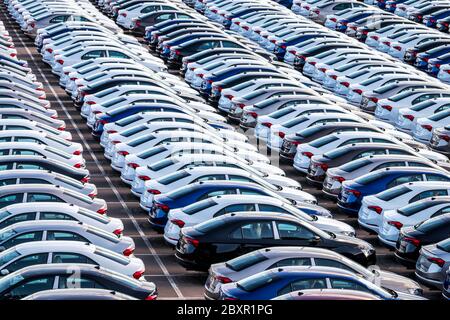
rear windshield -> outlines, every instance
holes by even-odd
[[[450,238],[447,239],[442,241],[437,244],[437,248],[446,252],[450,252]]]
[[[361,158],[363,159],[358,159],[350,162],[341,166],[340,169],[346,172],[350,172],[349,173],[361,168],[371,163],[371,161],[367,159]]]
[[[168,167],[172,165],[177,162],[179,162],[172,158],[168,158],[154,163],[149,165],[147,167],[153,171],[158,171]]]
[[[267,272],[257,274],[246,278],[238,282],[237,281],[237,286],[243,290],[249,292],[255,291],[257,289],[267,285],[273,283],[278,280],[279,280],[279,278],[278,274],[272,271],[265,271]]]
[[[163,184],[164,185],[168,185],[176,181],[184,178],[189,176],[190,175],[187,171],[183,170],[184,171],[178,171],[176,172],[165,176],[160,179],[159,178],[159,183]]]
[[[192,186],[184,186],[180,188],[179,188],[168,193],[165,195],[169,198],[176,200],[189,194],[194,191],[195,188]]]
[[[378,194],[377,198],[384,201],[389,201],[394,199],[411,191],[411,189],[403,185],[402,185],[384,191]]]
[[[329,159],[335,159],[347,153],[348,152],[348,148],[342,148],[342,147],[333,150],[329,152],[324,153],[323,156]]]
[[[441,203],[440,202],[430,201],[421,201],[417,202],[413,202],[413,203],[402,208],[397,210],[399,214],[403,215],[404,216],[411,216],[421,211],[425,210],[429,208],[437,205]]]
[[[320,148],[321,147],[337,140],[338,140],[338,137],[331,135],[329,135],[315,140],[309,143],[312,147],[316,148]]]
[[[384,176],[385,176],[385,171],[381,171],[381,172],[370,173],[359,178],[355,179],[355,182],[359,184],[366,185],[378,180]]]
[[[203,233],[206,233],[210,231],[223,226],[224,222],[223,219],[224,221],[223,217],[219,217],[217,218],[211,219],[196,225],[194,228],[196,230]]]
[[[246,254],[226,262],[226,266],[234,271],[240,271],[268,259],[268,258],[258,251],[255,251],[248,254]]]
[[[212,199],[205,199],[207,200],[200,201],[188,206],[184,208],[183,207],[183,212],[189,215],[192,215],[198,212],[211,207],[215,206],[217,203]]]
[[[138,154],[137,156],[142,159],[147,159],[157,154],[167,150],[168,149],[162,146],[156,146],[158,147],[154,147],[147,150]]]

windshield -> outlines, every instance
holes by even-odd
[[[280,278],[277,272],[271,271],[270,270],[264,272],[253,275],[242,280],[237,282],[236,285],[240,288],[245,291],[250,292],[254,291],[269,284],[273,283],[279,280]]]
[[[182,171],[178,171],[167,175],[158,180],[158,182],[164,185],[168,185],[178,180],[184,179],[190,175],[187,171],[183,170]]]
[[[216,205],[217,204],[214,199],[209,198],[202,201],[196,202],[183,208],[183,212],[189,215],[192,215],[200,211],[202,211],[208,208],[210,208]]]
[[[372,163],[370,160],[362,158],[363,159],[359,159],[352,161],[348,162],[348,163],[341,166],[340,165],[340,169],[344,171],[349,173],[361,168],[367,165]]]
[[[254,251],[254,252],[249,253],[228,261],[227,263],[226,261],[226,266],[234,271],[240,271],[263,261],[267,260],[268,258],[258,251]]]
[[[394,199],[411,191],[412,190],[403,185],[401,185],[384,191],[378,194],[376,197],[381,200],[385,201],[389,201]]]
[[[0,266],[2,266],[8,263],[20,255],[15,249],[14,247],[2,252],[0,256]]]

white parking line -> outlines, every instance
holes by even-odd
[[[126,213],[143,240],[150,252],[155,255],[155,259],[161,269],[175,292],[179,298],[184,298],[183,294],[174,281],[167,269],[151,244],[137,222],[132,215],[127,205],[110,179],[106,174],[100,163],[87,142],[67,109],[50,83],[42,69],[39,67],[37,62],[17,31],[14,29],[13,31],[16,35],[16,39],[21,43],[31,59],[35,64],[37,69],[52,93],[55,97],[56,101],[60,106],[66,115],[68,119],[85,145],[87,150],[91,156],[113,192],[121,204]],[[7,14],[5,15],[9,23],[15,24],[15,22],[11,20]]]

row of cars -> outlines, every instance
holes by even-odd
[[[450,16],[450,7],[448,3],[440,1],[412,1],[410,6],[404,3],[396,9],[404,12],[400,8],[406,8],[407,14],[398,16],[379,9],[368,4],[373,1],[358,2],[354,1],[339,1],[323,0],[319,1],[309,0],[301,0],[292,6],[292,10],[301,15],[309,18],[318,23],[324,24],[328,28],[342,32],[349,36],[354,38],[381,52],[386,53],[395,58],[406,62],[444,82],[449,83],[450,59],[448,47],[450,38],[447,34],[429,28],[436,24],[436,19],[422,13],[441,10]],[[419,24],[423,18],[425,25]]]
[[[283,244],[311,246],[311,239],[302,239],[300,232],[294,237],[294,231],[283,230],[284,225],[269,213],[263,214],[270,223],[261,223],[262,216],[254,214],[250,219],[248,213],[254,211],[273,211],[287,213],[300,217],[286,207],[279,204],[277,210],[275,204],[258,196],[236,196],[242,191],[231,193],[220,181],[182,186],[193,181],[190,173],[198,174],[193,167],[190,172],[177,172],[154,181],[154,174],[141,177],[150,181],[144,184],[151,189],[141,195],[141,206],[150,212],[150,221],[153,225],[164,229],[166,242],[177,244],[177,259],[188,268],[208,268],[211,263],[233,257],[261,246],[279,245]],[[286,72],[296,80],[292,81],[285,73],[286,65],[272,61],[267,65],[267,53],[263,61],[256,50],[244,51],[233,42],[233,49],[228,49],[231,45],[230,34],[242,40],[243,36],[225,29],[216,21],[212,24],[200,18],[173,20],[176,14],[183,14],[182,9],[172,9],[172,19],[155,23],[149,22],[146,27],[145,37],[151,49],[172,67],[180,67],[187,83],[221,111],[228,111],[221,102],[222,97],[234,101],[235,96],[225,97],[233,89],[241,88],[254,95],[246,98],[256,104],[261,100],[261,108],[267,107],[284,111],[282,103],[289,102],[310,117],[310,110],[317,111],[318,102],[331,109],[339,102],[343,107],[337,110],[345,114],[346,108],[356,111],[342,101],[334,99],[332,95],[292,69]],[[117,22],[124,27],[139,33],[132,25],[122,24],[120,16],[132,16],[141,21],[145,20],[137,14],[155,3],[144,3],[137,5],[122,3],[108,3],[104,7],[105,12],[117,12]],[[237,298],[235,294],[223,292],[221,284],[237,281],[223,275],[212,273],[206,286],[206,297],[228,299]],[[161,9],[147,14],[147,21],[168,13]],[[326,247],[336,249],[332,243],[316,234],[316,239]],[[348,113],[354,119],[370,128],[377,128],[361,118]],[[433,170],[447,180],[448,174],[437,165]],[[367,265],[367,258],[353,256],[354,260]],[[206,197],[207,190],[216,195],[220,189],[220,197]],[[318,216],[320,212],[308,210],[303,205],[302,210]],[[228,116],[231,121],[239,118],[228,112]],[[447,158],[434,154],[445,164]],[[276,234],[271,230],[274,220],[276,224]],[[133,156],[131,165],[141,165],[134,162],[137,158]],[[221,47],[224,41],[230,42],[227,47]],[[139,195],[133,183],[132,192]],[[236,102],[242,101],[241,96],[236,96]],[[238,298],[249,298],[257,296],[247,295]],[[341,233],[349,235],[352,231],[347,230]],[[177,238],[181,228],[182,239]],[[384,139],[389,135],[382,130]],[[324,226],[322,217],[321,228],[330,228]],[[397,133],[390,127],[388,132]],[[383,124],[373,121],[383,128]],[[258,296],[265,299],[269,296]],[[275,7],[268,5],[271,10]],[[323,212],[319,215],[328,215]]]
[[[66,296],[105,299],[154,299],[158,296],[156,286],[144,278],[145,267],[143,261],[133,255],[135,248],[133,239],[123,234],[124,225],[121,220],[107,216],[107,203],[97,196],[98,190],[90,181],[90,176],[83,155],[83,145],[72,141],[72,134],[66,130],[65,121],[58,119],[58,112],[51,106],[42,83],[38,81],[25,60],[18,59],[14,41],[15,35],[6,30],[4,22],[0,22],[0,98],[2,106],[0,112],[0,300],[26,299],[31,301]],[[11,13],[17,13],[19,2],[5,1]],[[64,10],[56,2],[54,9],[60,16]],[[38,8],[39,4],[32,2],[33,8]]]

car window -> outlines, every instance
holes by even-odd
[[[104,286],[103,286],[92,279],[86,278],[82,275],[78,276],[73,275],[70,275],[66,276],[60,276],[58,286],[59,289],[76,288],[95,288],[104,289]]]
[[[449,177],[441,176],[442,175],[430,174],[425,174],[427,182],[428,181],[449,181],[450,179]]]
[[[223,190],[218,190],[210,192],[207,193],[198,198],[197,201],[203,200],[208,198],[218,196],[225,195],[236,194],[236,189],[227,189]]]
[[[113,58],[117,58],[130,59],[128,58],[130,57],[125,54],[121,52],[117,51],[111,51],[110,49],[109,53],[109,57]]]
[[[363,152],[362,152],[354,157],[353,159],[357,159],[370,156],[373,155],[382,155],[386,154],[386,150],[380,149],[382,150],[371,150]]]
[[[243,225],[232,232],[231,237],[233,239],[255,240],[270,239],[274,238],[272,227],[272,222],[257,222],[255,223],[251,223]]]
[[[410,175],[402,176],[395,179],[390,182],[387,186],[389,188],[395,187],[395,186],[406,183],[411,182],[419,181],[423,181],[423,176],[420,174],[412,174]]]
[[[35,170],[45,170],[46,168],[38,164],[28,163],[18,163],[16,167],[16,169]]]
[[[63,200],[56,196],[51,194],[39,193],[28,193],[27,196],[27,202],[64,202]]]
[[[367,289],[368,288],[352,280],[344,279],[342,279],[330,278],[331,287],[335,289],[354,290],[367,292],[371,292],[371,291]]]
[[[337,147],[339,147],[344,146],[349,144],[358,143],[365,143],[370,142],[370,138],[353,138],[355,139],[350,139],[344,142]]]
[[[284,213],[288,213],[290,212],[281,207],[273,205],[267,204],[258,204],[259,211],[268,212],[277,212]]]
[[[9,298],[18,300],[25,297],[40,291],[48,290],[53,289],[54,279],[55,281],[55,276],[46,276],[44,277],[30,278],[21,283],[3,294],[8,293]]]
[[[315,235],[315,234],[306,228],[301,225],[293,224],[295,223],[281,222],[277,222],[277,227],[280,239],[285,240],[305,240],[312,239]]]
[[[248,182],[252,182],[254,181],[249,178],[241,176],[233,175],[229,175],[228,177],[229,179],[227,180],[235,181]]]
[[[238,212],[255,211],[256,209],[255,205],[250,203],[248,204],[236,204],[227,206],[223,208],[214,214],[214,217],[216,217],[229,213]]]
[[[106,57],[106,51],[104,50],[93,50],[95,51],[91,51],[85,54],[81,57],[82,60],[86,60],[90,59]]]
[[[41,231],[37,231],[35,232],[31,232],[20,234],[14,237],[3,243],[1,245],[7,249],[11,247],[15,246],[19,244],[24,243],[36,241],[41,241],[43,232]]]
[[[71,216],[63,213],[53,212],[41,212],[40,215],[40,220],[69,220],[74,221],[75,219]]]
[[[0,208],[2,208],[9,205],[17,203],[21,203],[23,198],[23,194],[22,193],[18,193],[16,194],[11,194],[0,197]]]
[[[311,279],[303,279],[294,281],[289,284],[282,289],[278,291],[278,295],[281,295],[294,291],[309,289],[323,289],[327,288],[326,281],[325,279],[315,278]]]
[[[12,151],[12,155],[43,155],[38,152],[33,150],[21,149],[13,149]]]
[[[78,234],[72,233],[74,232],[62,231],[48,231],[47,234],[47,239],[45,240],[52,241],[76,241],[89,242],[88,240]]]
[[[1,229],[13,224],[25,221],[35,220],[36,216],[36,213],[34,212],[30,212],[32,213],[28,213],[18,214],[8,218],[0,223],[0,229]]]
[[[394,161],[390,162],[386,162],[379,165],[370,171],[376,171],[376,170],[385,168],[390,167],[397,167],[406,166],[406,163],[403,161]]]
[[[43,179],[31,178],[20,178],[20,182],[18,183],[25,184],[51,184],[51,183]]]
[[[305,258],[295,257],[293,258],[289,258],[280,260],[273,264],[268,268],[266,269],[273,269],[271,268],[290,266],[311,266],[311,259],[309,258]]]
[[[347,270],[353,272],[355,272],[355,270],[340,262],[335,260],[322,258],[314,258],[315,264],[317,266],[332,267],[340,269]]]
[[[93,260],[81,254],[74,253],[54,252],[53,255],[52,259],[52,263],[72,263],[91,264],[97,264]]]
[[[431,197],[440,196],[447,196],[448,194],[447,190],[429,190],[422,192],[413,197],[409,202],[410,203],[415,202],[419,200]]]
[[[69,16],[57,16],[53,18],[49,21],[49,23],[54,24],[64,22],[68,19]]]
[[[0,186],[5,186],[12,185],[16,184],[16,179],[14,178],[12,179],[4,179],[0,180]]]
[[[39,254],[34,254],[25,256],[18,259],[6,266],[5,270],[6,269],[11,273],[15,271],[19,270],[28,266],[36,265],[41,264],[46,264],[47,262],[48,257],[48,253],[37,253]]]

